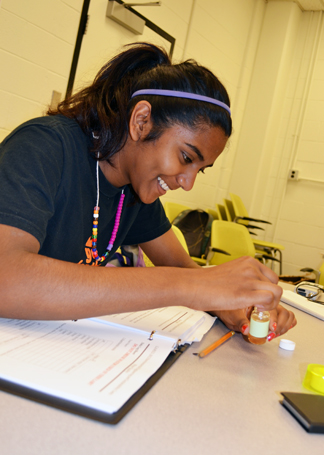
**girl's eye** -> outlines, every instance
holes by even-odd
[[[205,174],[205,169],[203,168],[201,169],[197,172]]]
[[[192,163],[192,159],[184,152],[182,152],[182,155],[184,160],[186,164],[188,164]]]

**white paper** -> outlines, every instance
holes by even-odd
[[[139,332],[112,327],[89,320],[81,320],[76,322],[38,321],[28,321],[0,319],[0,377],[18,384],[110,413],[117,411],[146,381],[163,363],[172,349],[173,340],[157,336],[151,341]]]
[[[114,315],[103,318],[74,321],[37,321],[0,319],[0,378],[58,397],[109,413],[116,412],[159,368],[177,345],[200,340],[213,324],[215,318],[203,312],[193,310],[183,307],[168,307],[160,309]]]
[[[156,309],[110,315],[100,318],[109,323],[127,326],[150,333],[154,330],[154,333],[173,338],[179,344],[191,343],[194,341],[200,341],[205,333],[211,328],[216,318],[208,314],[201,311],[192,310],[186,307],[178,306],[174,307],[165,307]]]

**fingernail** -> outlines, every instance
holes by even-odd
[[[248,327],[248,324],[244,324],[241,329],[242,333],[246,331]]]
[[[276,334],[274,333],[270,333],[267,338],[268,342],[269,341],[273,340],[276,336]]]
[[[277,328],[277,324],[275,321],[272,325],[273,329],[274,332]]]

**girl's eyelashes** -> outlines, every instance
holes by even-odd
[[[184,152],[182,152],[182,155],[184,160],[186,164],[189,164],[193,162],[191,158]]]
[[[187,152],[182,152],[182,155],[185,163],[188,164],[190,164],[194,161],[185,153]],[[205,174],[205,168],[202,168],[197,172]]]

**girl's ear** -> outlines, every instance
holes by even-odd
[[[129,134],[132,140],[135,141],[143,140],[147,135],[151,129],[152,125],[151,116],[151,105],[146,101],[142,100],[137,103],[133,109],[129,123]]]

